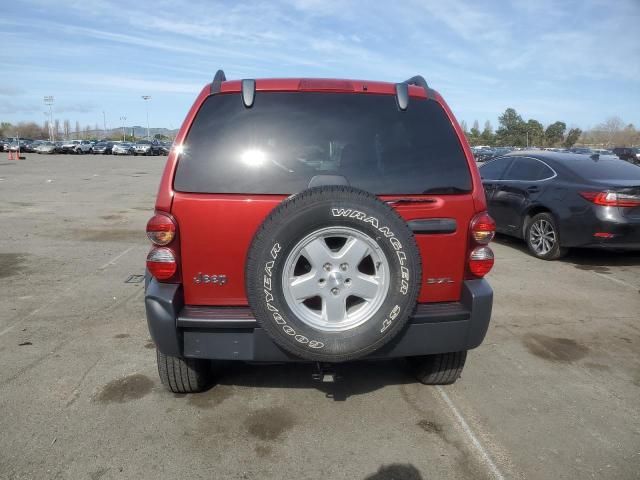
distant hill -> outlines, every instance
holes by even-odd
[[[136,138],[146,138],[147,132],[146,127],[138,126],[125,126],[126,135],[129,136],[133,134]],[[156,128],[150,128],[149,132],[152,139],[157,133],[173,139],[178,132],[178,129]],[[107,130],[106,136],[109,137],[122,135],[122,127]],[[102,136],[102,130],[99,130],[97,136]]]

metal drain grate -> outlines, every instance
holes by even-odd
[[[137,274],[139,275],[131,275],[126,279],[124,283],[141,283],[143,282],[145,277],[146,276],[142,275]]]

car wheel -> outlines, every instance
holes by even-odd
[[[159,376],[162,384],[172,392],[177,393],[193,393],[202,392],[212,385],[213,377],[209,361],[201,359],[190,359],[166,355],[156,349],[157,355],[157,363]]]
[[[530,252],[536,257],[545,260],[554,260],[563,256],[567,253],[567,249],[561,247],[558,229],[554,217],[549,213],[541,213],[534,216],[527,225],[525,236],[525,240]]]
[[[298,357],[313,361],[342,362],[362,357],[376,350],[396,336],[407,322],[415,307],[421,279],[421,260],[414,236],[404,220],[391,207],[368,192],[345,186],[323,186],[309,189],[287,199],[266,218],[253,239],[247,258],[245,278],[249,303],[257,321],[279,346]]]
[[[414,357],[409,357],[407,360],[412,371],[417,380],[426,385],[446,385],[453,384],[461,375],[466,359],[467,351],[454,352]]]

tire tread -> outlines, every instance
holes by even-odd
[[[425,385],[446,385],[453,384],[461,375],[467,356],[467,350],[462,351],[444,353],[417,357],[412,357],[408,359],[418,380]]]
[[[211,385],[212,378],[209,364],[206,360],[182,358],[163,354],[163,353],[156,349],[157,355],[158,374],[163,385],[172,392],[177,393],[196,393],[204,390]]]

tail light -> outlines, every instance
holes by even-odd
[[[487,212],[482,212],[473,217],[470,223],[470,250],[468,264],[468,268],[472,278],[480,278],[485,276],[492,268],[494,264],[494,255],[492,250],[487,246],[494,237],[496,227],[495,222]]]
[[[608,191],[596,192],[589,191],[587,192],[580,192],[580,195],[587,200],[597,205],[619,207],[635,207],[640,206],[640,195],[636,195],[619,192],[612,192]]]
[[[146,229],[147,235],[150,241],[155,245],[164,246],[172,242],[175,237],[176,229],[176,225],[173,219],[165,214],[159,213],[156,214],[148,221]]]
[[[148,221],[146,231],[149,240],[153,243],[153,247],[147,256],[146,265],[148,270],[153,277],[161,281],[180,281],[178,270],[179,258],[179,243],[177,240],[177,225],[173,217],[168,214],[159,212],[157,213]]]
[[[152,276],[159,280],[167,280],[173,277],[177,271],[177,266],[176,255],[172,249],[164,247],[154,248],[148,253],[146,264],[148,269]]]
[[[494,255],[492,250],[486,246],[477,247],[472,250],[469,257],[469,269],[474,276],[478,277],[484,277],[492,268],[494,264]]]
[[[494,237],[496,227],[495,222],[486,211],[475,216],[472,220],[470,226],[471,235],[474,241],[479,244],[484,245],[488,244]]]

